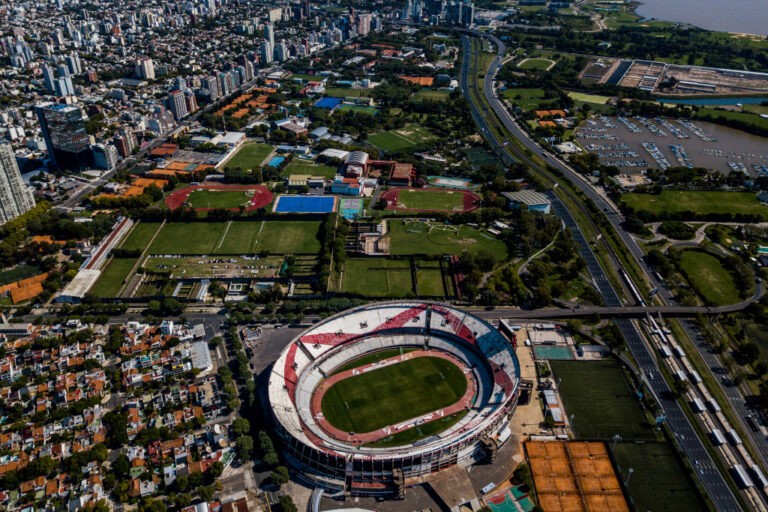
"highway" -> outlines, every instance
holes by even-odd
[[[507,130],[531,152],[540,156],[551,166],[565,176],[576,188],[587,196],[602,211],[643,273],[651,289],[658,290],[657,298],[664,304],[675,305],[676,301],[672,292],[656,275],[644,260],[645,253],[636,240],[622,225],[623,217],[615,210],[614,205],[603,196],[579,173],[562,161],[544,150],[518,125],[498,99],[494,89],[494,79],[506,51],[504,43],[491,34],[472,32],[475,36],[488,38],[497,48],[497,56],[486,73],[483,86],[483,92],[494,112]],[[704,340],[698,333],[693,322],[687,321],[680,324],[693,344],[700,358],[706,363],[712,379],[727,397],[738,416],[742,430],[747,433],[758,454],[763,468],[768,468],[768,440],[761,432],[750,429],[745,418],[755,412],[749,408],[746,397],[752,394],[743,383],[742,388],[725,386],[717,372],[724,366],[718,357],[707,343],[700,343]],[[522,159],[535,164],[522,154]],[[503,146],[505,151],[510,148]]]
[[[739,502],[712,459],[678,402],[667,397],[672,396],[670,388],[662,377],[652,352],[631,320],[622,318],[615,320],[639,368],[660,404],[668,426],[675,436],[678,444],[693,465],[699,468],[698,477],[717,510],[722,511],[741,511]],[[483,94],[496,115],[513,137],[519,139],[531,152],[549,160],[553,166],[567,177],[604,211],[611,212],[608,216],[612,223],[620,224],[617,213],[596,191],[566,166],[551,158],[518,127],[498,100],[493,89],[493,79],[506,50],[502,42],[495,37],[477,33],[478,36],[489,37],[497,49],[497,55],[485,75]],[[608,307],[622,307],[623,303],[605,273],[571,213],[554,193],[550,192],[554,213],[561,218],[571,232],[596,287]],[[470,73],[471,61],[470,41],[468,36],[463,36],[463,56],[461,80],[461,90],[470,103],[473,117],[485,138],[494,149],[510,156],[510,148],[502,142],[495,139],[484,116],[471,98],[469,76],[475,77],[475,73]],[[636,259],[642,262],[642,251],[632,239],[631,244],[627,243]],[[632,237],[626,232],[623,239]],[[530,162],[536,170],[535,162]],[[624,229],[616,229],[621,234]],[[633,245],[639,252],[632,250]]]

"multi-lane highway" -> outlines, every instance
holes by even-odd
[[[674,434],[679,445],[689,459],[699,470],[698,477],[717,510],[737,511],[741,509],[738,500],[717,468],[693,426],[677,401],[667,398],[672,395],[669,386],[659,373],[659,369],[651,350],[632,321],[628,319],[617,319],[616,323],[621,331],[634,358],[647,383],[658,399],[669,427]],[[483,95],[494,112],[482,111],[471,93],[477,73],[472,71],[472,60],[479,56],[472,54],[469,36],[463,36],[463,57],[461,81],[462,92],[470,102],[473,117],[486,139],[497,152],[520,159],[521,154],[511,155],[511,148],[503,141],[498,140],[490,128],[486,116],[495,114],[510,134],[524,144],[531,153],[547,159],[547,154],[519,128],[498,100],[493,89],[493,79],[506,50],[502,42],[495,37],[477,33],[476,36],[489,37],[497,49],[497,55],[485,75]],[[622,307],[623,303],[615,290],[572,214],[554,193],[550,193],[553,209],[571,231],[595,285],[608,307]],[[549,157],[551,165],[566,176],[590,199],[600,208],[609,213],[608,217],[615,226],[620,222],[614,209],[590,186],[565,165]],[[622,237],[631,239],[631,245],[625,241],[637,260],[642,262],[642,251],[619,225],[617,231]],[[535,169],[540,167],[523,156]],[[638,248],[638,253],[631,249],[632,245]]]

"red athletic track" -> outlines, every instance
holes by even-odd
[[[383,360],[378,363],[373,363],[335,374],[321,383],[313,393],[311,401],[311,413],[322,430],[335,439],[357,445],[373,442],[387,437],[396,433],[403,432],[417,425],[412,425],[397,431],[393,429],[388,435],[383,429],[394,426],[389,425],[368,433],[356,433],[352,435],[333,426],[326,420],[322,413],[321,405],[324,394],[336,383],[360,373],[360,369],[395,360],[402,361],[417,357],[438,357],[449,361],[455,364],[460,368],[467,368],[464,363],[446,352],[439,351],[418,350]],[[472,375],[464,373],[467,378],[467,389],[465,393],[457,402],[442,409],[443,414],[434,418],[433,421],[471,407],[477,390],[476,382]],[[409,421],[404,419],[401,423]]]
[[[480,197],[471,191],[442,188],[426,188],[412,189],[400,187],[398,188],[392,188],[382,193],[381,198],[387,202],[386,210],[391,210],[408,211],[428,213],[437,213],[466,212],[472,211],[480,207]],[[418,209],[402,207],[398,206],[399,193],[406,190],[413,190],[417,193],[420,191],[430,191],[447,193],[450,192],[463,194],[463,203],[462,210]]]
[[[254,195],[251,200],[250,204],[245,211],[250,212],[266,206],[272,202],[274,196],[265,185],[229,185],[214,183],[205,183],[200,185],[195,185],[183,188],[173,192],[165,199],[165,204],[170,210],[174,210],[182,206],[192,192],[199,190],[234,191],[252,191]],[[195,208],[195,211],[207,211],[212,210],[209,208]],[[229,208],[230,211],[239,211],[239,208]]]

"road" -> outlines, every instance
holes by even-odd
[[[668,426],[675,436],[679,446],[693,464],[699,468],[698,477],[717,510],[722,511],[737,511],[741,509],[738,501],[715,464],[678,402],[667,398],[672,396],[671,390],[660,374],[655,358],[632,321],[628,319],[617,319],[616,324],[622,333],[639,368],[659,402]],[[492,36],[477,33],[476,36],[489,37],[497,49],[497,55],[485,75],[483,93],[490,106],[508,131],[532,152],[547,160],[600,208],[607,212],[610,219],[636,259],[642,263],[643,252],[627,232],[621,228],[617,212],[586,182],[565,165],[550,157],[518,127],[496,97],[493,88],[493,78],[506,51],[503,42]],[[571,213],[554,193],[549,192],[554,213],[561,218],[571,232],[594,283],[607,306],[621,308],[623,304]],[[492,135],[486,119],[472,99],[468,77],[470,69],[470,42],[467,36],[462,37],[464,47],[461,80],[461,90],[470,103],[473,117],[487,140],[497,150],[509,155],[509,149]]]

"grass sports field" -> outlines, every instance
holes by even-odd
[[[414,94],[410,101],[418,102],[416,103],[427,101],[448,101],[450,93],[446,91],[440,91],[429,89],[423,89]]]
[[[414,124],[408,124],[405,127],[377,133],[369,136],[368,142],[377,147],[385,151],[398,151],[411,148],[434,139],[434,136],[426,129]]]
[[[446,294],[443,282],[443,274],[438,261],[424,261],[417,264],[416,276],[418,285],[418,293],[419,297],[444,297]]]
[[[247,206],[250,200],[246,193],[241,191],[226,191],[204,190],[195,190],[188,196],[187,201],[194,208],[237,208],[240,206]]]
[[[449,191],[417,191],[408,189],[400,190],[398,198],[398,205],[402,204],[403,207],[412,209],[423,210],[438,210],[451,211],[463,208],[464,193],[447,190]]]
[[[372,91],[364,89],[338,88],[331,87],[326,89],[325,96],[330,97],[336,97],[340,98],[351,97],[361,97],[370,96]]]
[[[520,69],[529,70],[547,70],[556,63],[556,62],[548,59],[540,58],[530,58],[522,61],[516,66]]]
[[[671,447],[666,443],[647,443],[640,445],[632,443],[617,443],[613,452],[616,462],[622,469],[623,474],[618,477],[624,480],[628,473],[628,468],[634,468],[628,489],[636,510],[640,511],[651,510],[655,512],[674,512],[706,509],[686,476],[686,472],[675,457]]]
[[[371,259],[365,258],[363,259],[348,259],[345,264],[342,287],[343,292],[372,297],[404,297],[413,292],[410,264],[409,260],[390,260],[381,258]]]
[[[140,222],[134,226],[128,237],[124,240],[120,247],[121,249],[132,250],[144,250],[160,227],[160,223]]]
[[[259,167],[266,158],[272,151],[272,146],[264,144],[254,143],[244,145],[224,166],[228,169],[240,168],[245,169],[255,169]]]
[[[122,286],[124,281],[128,278],[130,271],[137,260],[134,258],[112,258],[103,270],[99,279],[91,289],[90,292],[97,297],[116,297]]]
[[[608,96],[595,95],[578,92],[568,92],[567,95],[575,101],[579,101],[587,103],[600,104],[606,104],[611,98]]]
[[[231,221],[223,222],[167,223],[159,234],[150,248],[150,254],[245,254],[266,251],[273,254],[315,254],[321,249],[317,237],[320,221]]]
[[[342,104],[336,109],[339,111],[353,111],[359,113],[370,115],[375,115],[379,112],[376,108],[368,106],[360,105]]]
[[[463,396],[467,388],[467,380],[461,369],[448,360],[435,357],[418,357],[336,382],[324,395],[321,406],[324,416],[331,425],[346,432],[366,433],[454,404]]]
[[[607,360],[590,362],[562,361],[550,361],[551,370],[560,382],[559,386],[567,415],[574,415],[573,426],[578,438],[590,438],[609,439],[617,433],[626,439],[637,439],[654,440],[655,436],[618,362],[612,359]]]
[[[366,443],[365,446],[370,447],[383,447],[400,446],[414,442],[437,434],[446,430],[455,424],[467,414],[467,411],[461,411],[454,414],[437,419],[421,425],[395,434],[377,441]]]
[[[695,290],[705,302],[715,305],[733,304],[742,300],[733,275],[723,265],[721,260],[715,256],[699,250],[685,250],[680,253],[680,264],[681,268]]]
[[[306,162],[299,160],[295,160],[290,163],[281,171],[280,176],[284,178],[294,174],[303,175],[321,176],[327,179],[332,179],[337,173],[337,168],[332,166],[317,164],[310,162]]]
[[[760,203],[754,193],[744,192],[693,191],[664,190],[660,195],[651,194],[631,193],[621,195],[621,202],[632,208],[637,212],[645,211],[658,216],[660,220],[667,219],[673,214],[692,212],[699,215],[714,214],[752,214],[761,215],[764,220],[768,220],[768,209]],[[684,215],[679,220],[696,220],[692,214],[689,219]]]
[[[489,233],[484,233],[477,229],[467,225],[449,226],[439,223],[429,223],[420,221],[395,219],[387,221],[391,240],[391,254],[396,255],[421,254],[431,255],[456,254],[466,251],[474,253],[485,251],[491,253],[500,261],[506,260],[508,256],[506,244]]]

